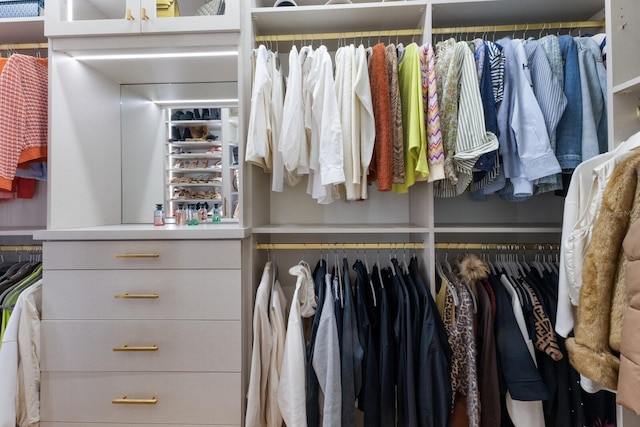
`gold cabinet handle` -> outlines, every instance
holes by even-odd
[[[141,20],[149,20],[149,17],[146,12],[146,8],[142,8],[141,11]]]
[[[149,399],[131,399],[126,397],[128,396],[124,396],[123,398],[118,399],[114,399],[112,400],[112,404],[156,404],[157,400],[155,396]]]
[[[114,298],[119,299],[157,299],[159,298],[159,294],[131,294],[125,293],[127,294],[118,294],[114,296]]]
[[[125,253],[123,254],[117,254],[116,253],[115,258],[159,258],[161,254],[155,253]]]
[[[130,8],[127,8],[125,18],[128,20],[135,20],[135,19],[132,14],[132,12]]]
[[[134,351],[132,352],[139,351],[155,351],[159,350],[157,345],[147,346],[131,346],[125,345],[121,347],[115,347],[114,346],[113,351]]]

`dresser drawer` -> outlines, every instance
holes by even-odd
[[[41,421],[62,423],[72,422],[85,423],[133,423],[161,425],[176,424],[183,426],[190,424],[219,425],[241,425],[241,373],[175,373],[43,372],[41,386]],[[112,403],[116,399],[125,398],[130,399],[138,399],[148,401],[155,398],[157,403]]]
[[[241,274],[240,270],[45,270],[44,274],[42,319],[192,319],[241,320]]]
[[[164,240],[162,241],[67,241],[44,242],[43,253],[43,261],[44,269],[157,269],[236,269],[241,267],[241,244],[239,240]]]
[[[102,320],[100,321],[42,321],[42,346],[41,369],[47,371],[191,371],[216,372],[241,372],[241,321],[170,321],[146,320],[120,321]]]

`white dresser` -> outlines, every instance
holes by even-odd
[[[44,276],[42,322],[42,355],[41,418],[43,426],[170,425],[182,426],[197,425],[236,426],[242,424],[241,396],[242,343],[241,332],[241,240],[154,240],[122,241],[53,241],[44,243]]]

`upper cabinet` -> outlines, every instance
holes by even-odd
[[[211,32],[240,32],[240,0],[224,0],[224,7],[219,8],[222,14],[213,14],[218,0],[207,1],[203,0],[164,0],[156,5],[156,0],[47,0],[45,34],[49,37],[95,35],[132,35],[144,33],[160,34],[165,33]]]

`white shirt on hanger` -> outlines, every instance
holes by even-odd
[[[255,66],[249,122],[248,128],[245,161],[259,166],[266,172],[271,172],[272,168],[271,123],[270,104],[271,106],[271,91],[272,83],[268,66],[269,55],[265,46],[261,45],[254,50],[255,60]]]
[[[22,291],[17,300],[7,324],[0,349],[0,378],[3,378],[0,382],[0,427],[15,427],[17,419],[17,409],[18,369],[20,358],[18,345],[19,327],[25,301],[30,295],[40,289],[42,284],[42,279],[33,285]]]
[[[272,81],[271,100],[271,114],[272,132],[273,169],[272,178],[272,192],[283,192],[284,172],[284,162],[282,153],[279,147],[281,140],[281,130],[283,126],[284,86],[278,60],[278,52],[270,53],[271,57],[269,62]]]

